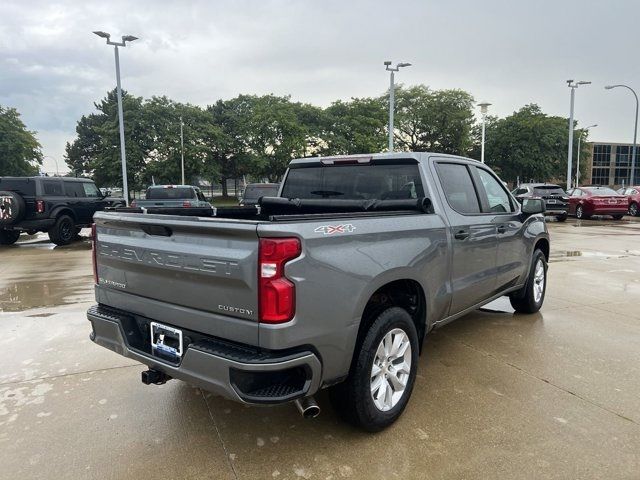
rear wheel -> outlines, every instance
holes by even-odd
[[[546,290],[547,264],[544,253],[541,250],[535,249],[532,259],[532,263],[526,285],[521,289],[509,295],[510,303],[517,313],[535,313],[540,309],[544,301]]]
[[[10,230],[0,230],[0,245],[11,245],[15,243],[18,239],[20,235],[20,231]]]
[[[587,219],[591,216],[585,213],[582,205],[578,205],[576,208],[576,218],[581,219]]]
[[[347,421],[367,431],[379,431],[390,425],[401,415],[409,400],[415,381],[418,358],[418,336],[413,320],[406,310],[398,307],[392,307],[381,313],[372,324],[354,357],[351,371],[347,380],[331,389],[331,399],[335,409]]]
[[[613,219],[617,220],[621,220],[624,216],[625,215],[612,215]]]
[[[73,219],[67,215],[62,215],[57,218],[56,223],[49,229],[48,234],[51,241],[52,242],[57,245],[67,245],[71,243],[75,235],[75,225]]]
[[[639,216],[640,214],[640,210],[638,206],[638,203],[634,202],[632,202],[629,207],[629,215],[634,216]]]
[[[560,214],[556,216],[556,220],[559,222],[563,222],[566,221],[567,217],[568,216],[566,212],[561,214]]]

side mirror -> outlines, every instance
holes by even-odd
[[[546,211],[546,205],[544,199],[536,198],[526,198],[522,200],[522,213],[527,216],[543,213]]]

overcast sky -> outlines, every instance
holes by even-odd
[[[0,105],[17,107],[29,129],[36,130],[45,154],[58,159],[62,171],[65,142],[73,139],[78,118],[93,111],[93,104],[115,85],[113,49],[90,32],[101,29],[117,36],[131,34],[141,38],[121,51],[122,87],[137,96],[167,95],[175,100],[203,106],[241,93],[290,95],[295,100],[325,106],[335,99],[379,95],[389,86],[383,60],[408,61],[414,65],[401,71],[397,80],[408,85],[422,83],[436,89],[459,88],[469,91],[476,99],[491,102],[490,113],[505,116],[527,103],[538,103],[546,113],[568,116],[569,94],[566,79],[591,80],[594,84],[577,89],[576,118],[581,126],[598,123],[590,138],[600,141],[632,142],[635,107],[632,93],[623,89],[604,91],[603,85],[623,82],[640,89],[640,62],[637,57],[639,0],[579,1],[472,1],[327,1],[260,0],[252,1],[65,1],[3,0],[0,4]],[[44,170],[55,171],[54,162],[47,157]]]

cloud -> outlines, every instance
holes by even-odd
[[[635,33],[640,4],[631,0],[604,2],[537,1],[533,2],[455,0],[446,2],[420,0],[384,1],[321,1],[268,0],[171,2],[167,1],[29,1],[5,0],[0,6],[0,104],[17,107],[30,129],[37,130],[46,154],[62,160],[65,142],[73,138],[75,122],[115,85],[113,50],[90,32],[100,29],[117,36],[130,33],[141,38],[121,50],[122,83],[124,88],[137,96],[166,95],[179,101],[205,105],[243,93],[290,95],[296,100],[325,105],[336,99],[383,94],[389,78],[381,63],[387,59],[412,62],[415,66],[402,70],[396,79],[406,84],[424,83],[435,88],[462,88],[492,103],[491,113],[504,116],[528,103],[538,103],[548,113],[568,116],[569,92],[563,81],[571,77],[595,82],[577,92],[576,117],[582,125],[599,123],[593,138],[615,141],[631,141],[634,100],[622,91],[606,92],[601,87],[608,83],[632,83],[640,75],[640,66],[634,60]]]

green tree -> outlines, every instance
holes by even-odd
[[[525,181],[531,180],[542,181],[566,178],[566,158],[568,142],[568,119],[562,117],[545,115],[535,103],[523,107],[509,116],[490,123],[486,128],[485,159],[486,163],[497,170],[505,181],[515,182],[518,177]]]
[[[457,89],[433,91],[423,85],[419,85],[407,88],[402,86],[396,87],[396,112],[394,124],[395,134],[395,143],[398,149],[413,151],[433,151],[450,154],[467,155],[472,145],[471,129],[473,124],[473,110],[474,98],[468,93]]]
[[[36,137],[35,132],[27,130],[25,125],[20,118],[20,115],[16,109],[12,108],[7,108],[0,106],[0,176],[23,176],[34,175],[38,173],[38,166],[42,164],[42,157],[41,146]]]

